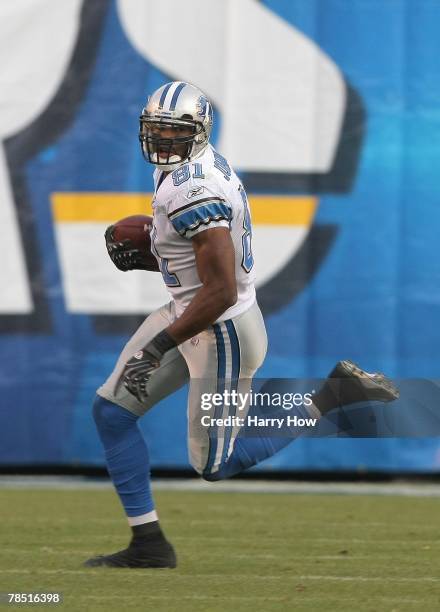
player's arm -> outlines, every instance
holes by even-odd
[[[198,274],[202,285],[182,315],[165,331],[179,344],[199,333],[215,322],[224,312],[237,301],[237,290],[235,274],[235,252],[229,229],[225,227],[218,227],[203,231],[195,235],[192,239]]]

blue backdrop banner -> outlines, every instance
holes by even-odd
[[[90,411],[96,389],[109,375],[123,345],[146,315],[169,299],[158,274],[139,271],[121,274],[108,260],[103,238],[107,225],[128,214],[151,214],[152,173],[138,149],[138,117],[150,91],[172,79],[186,80],[197,85],[212,99],[215,111],[214,145],[235,166],[248,191],[254,229],[253,248],[257,270],[257,292],[269,334],[269,352],[258,376],[269,378],[323,378],[339,359],[352,359],[368,370],[381,370],[397,379],[439,379],[440,313],[440,262],[437,251],[440,216],[437,168],[440,137],[440,79],[438,75],[440,4],[426,0],[351,0],[276,0],[210,1],[211,11],[196,11],[198,0],[187,0],[184,16],[177,0],[160,7],[152,0],[104,0],[100,2],[32,0],[25,6],[0,7],[1,55],[0,222],[3,252],[0,268],[0,465],[105,465]],[[342,436],[299,438],[256,470],[340,470],[434,472],[440,469],[440,442],[435,429],[416,438],[400,437],[365,439]],[[158,404],[142,421],[154,468],[188,468],[186,433],[186,388]],[[416,400],[405,405],[405,417],[417,419],[419,404]]]

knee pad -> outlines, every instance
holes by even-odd
[[[122,407],[98,395],[96,395],[93,405],[93,416],[98,430],[123,430],[129,428],[137,421],[138,417]]]

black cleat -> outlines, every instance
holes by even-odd
[[[358,402],[373,401],[389,402],[398,399],[400,395],[399,391],[392,381],[383,374],[375,372],[369,373],[363,370],[353,362],[348,360],[344,360],[337,363],[335,367],[327,378],[339,379],[340,385],[341,405]]]
[[[345,360],[337,363],[324,382],[320,390],[314,397],[313,403],[323,415],[332,410],[360,402],[369,402],[374,401],[389,402],[399,398],[399,389],[382,373],[368,373],[349,360]]]
[[[136,568],[175,568],[177,564],[175,552],[171,544],[161,535],[158,537],[152,537],[142,543],[133,543],[133,539],[127,549],[108,555],[101,555],[90,559],[85,562],[83,566],[90,567]]]

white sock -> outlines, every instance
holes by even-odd
[[[158,520],[158,516],[156,510],[154,510],[145,514],[137,516],[131,517],[127,517],[128,523],[130,527],[146,523],[153,522]]]

